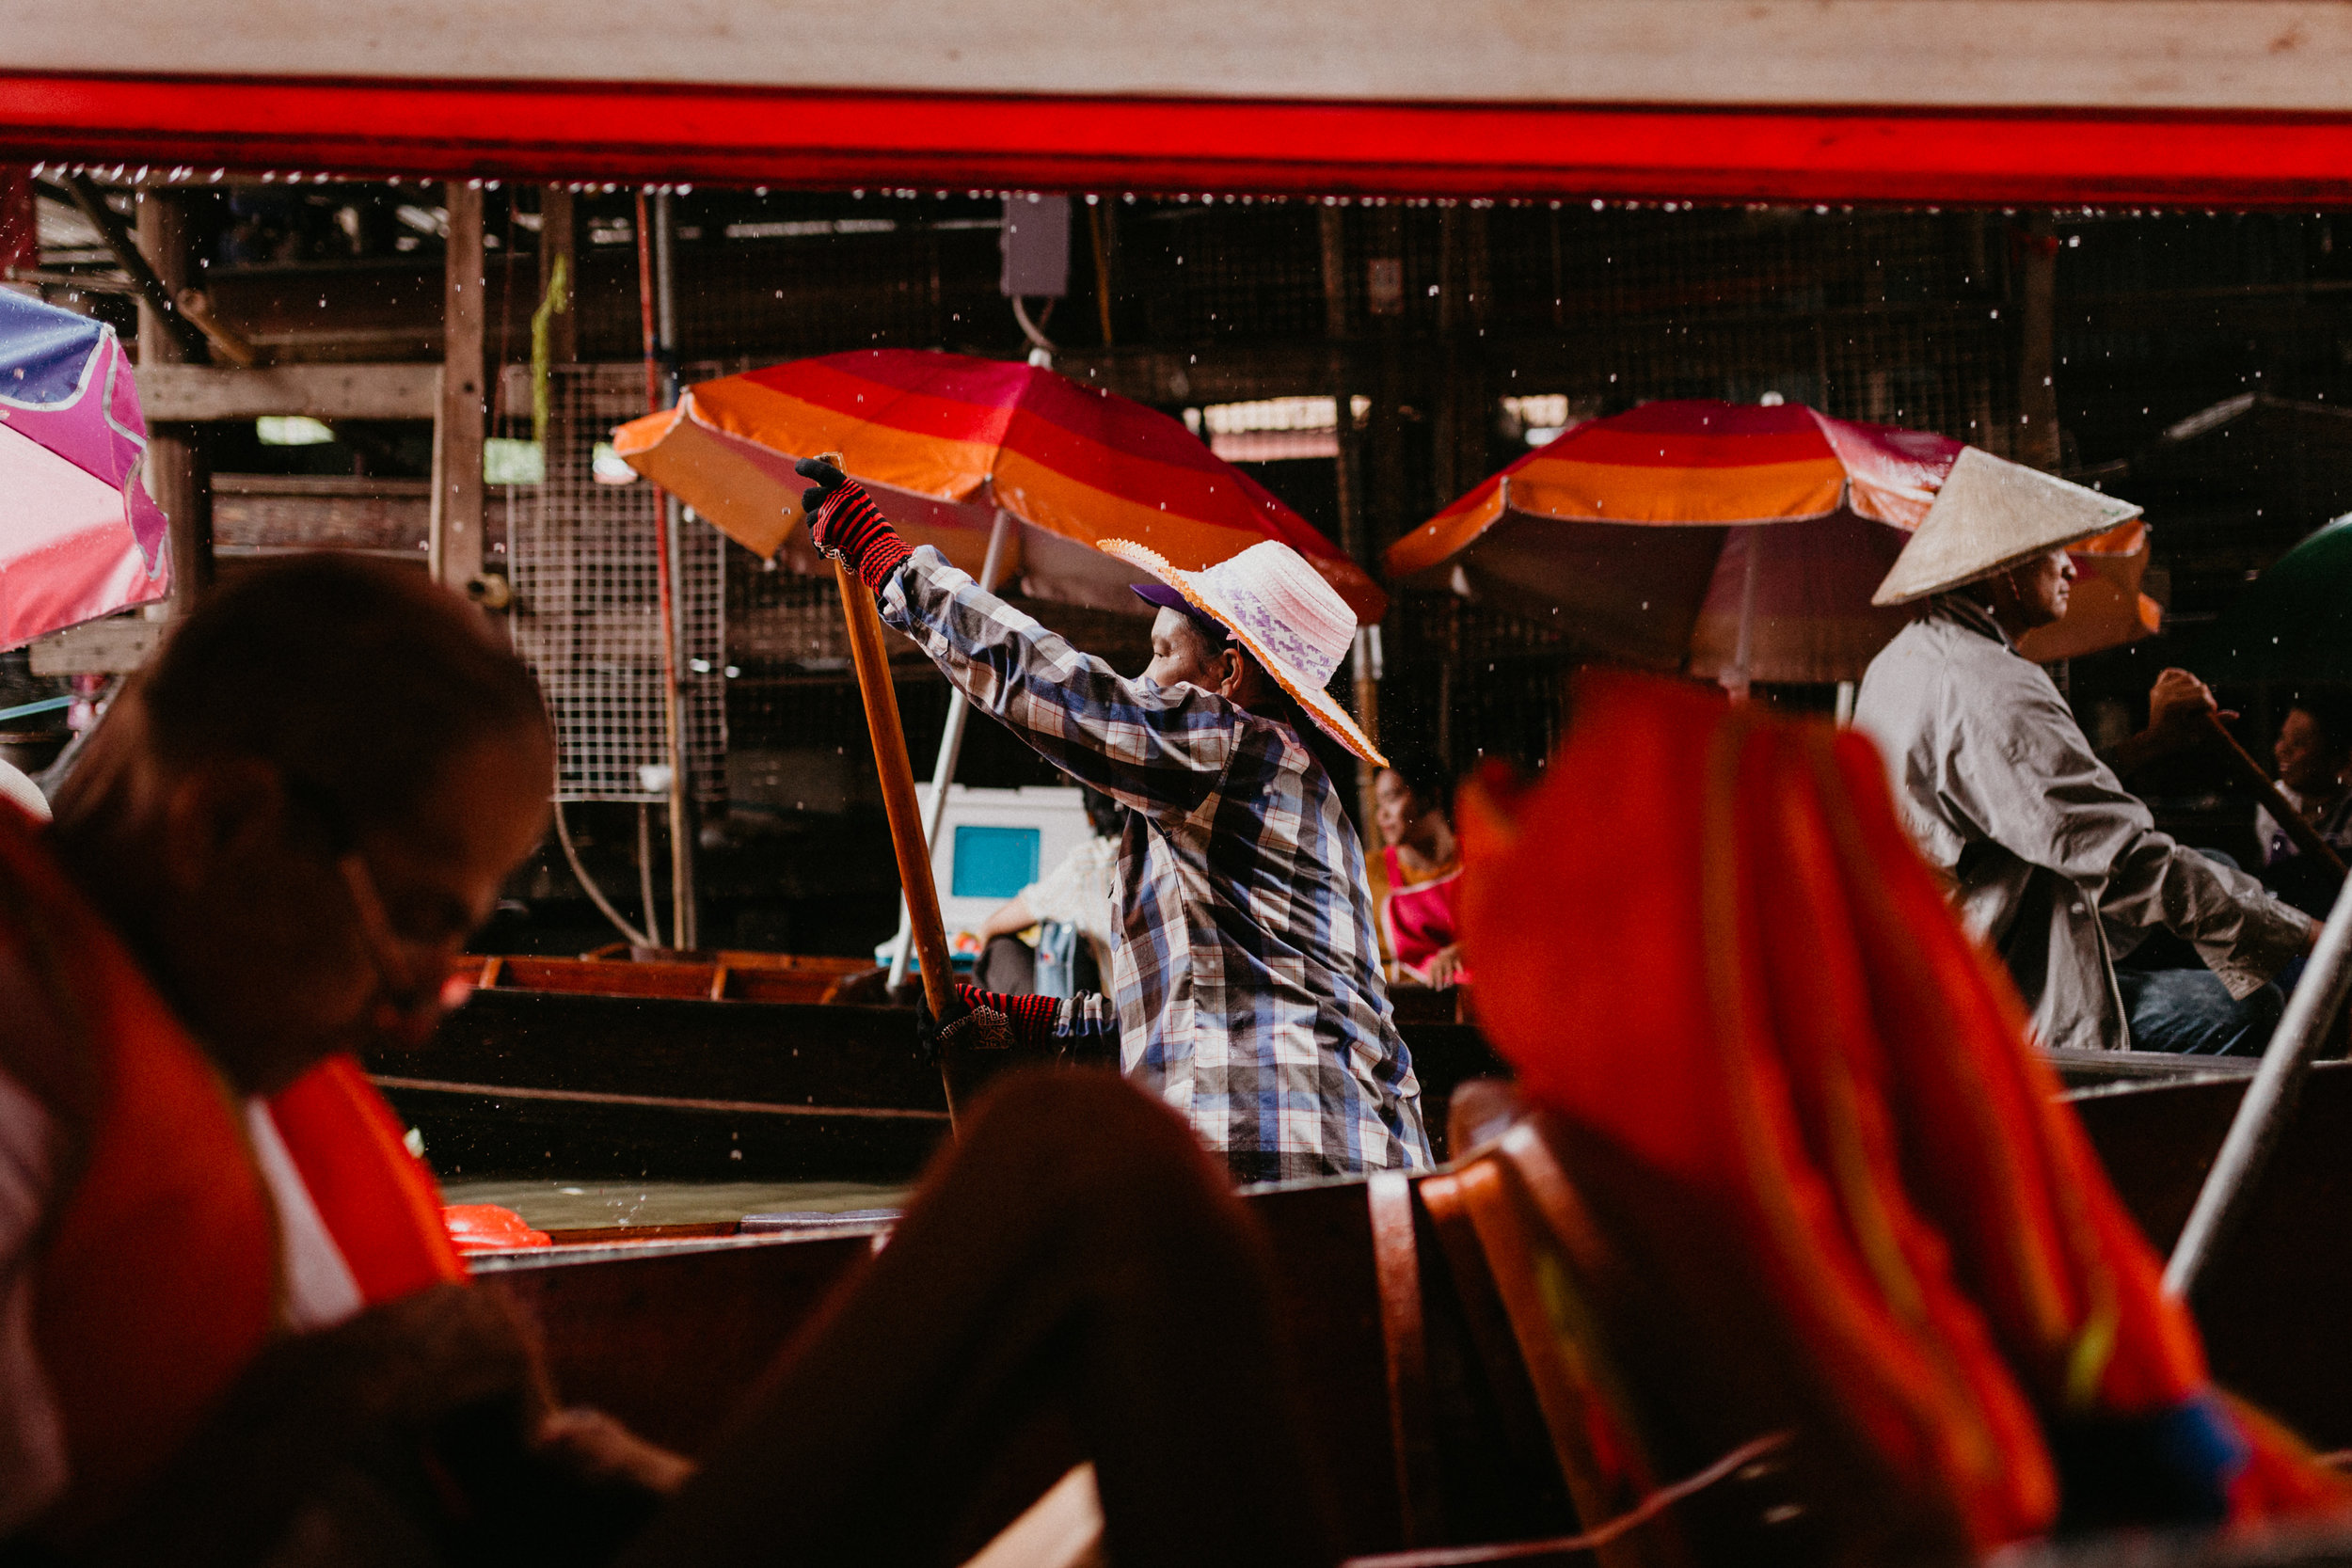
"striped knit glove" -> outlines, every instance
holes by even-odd
[[[968,982],[959,982],[956,987],[957,998],[976,1012],[992,1011],[1005,1017],[1014,1043],[1025,1048],[1052,1046],[1063,1000],[1053,996],[1003,994],[985,991]]]
[[[803,494],[803,509],[810,520],[812,540],[821,555],[846,558],[859,578],[877,594],[913,552],[885,519],[865,488],[832,466],[811,457],[797,461],[794,471],[814,482]]]
[[[935,1063],[946,1053],[1019,1052],[1025,1056],[1052,1056],[1057,1053],[1056,1026],[1063,1002],[1055,997],[992,993],[966,982],[958,982],[950,1015],[934,1021],[926,1000],[918,998],[917,1034],[928,1059]]]

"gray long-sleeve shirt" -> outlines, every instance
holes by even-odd
[[[1963,923],[2003,958],[2028,1005],[2038,1042],[2049,1048],[2126,1049],[2130,1038],[2112,963],[2160,927],[2187,940],[2234,997],[2250,994],[2308,944],[2310,919],[2274,898],[2252,878],[2219,864],[2155,830],[2151,813],[2095,754],[2047,673],[2017,653],[1986,609],[1960,595],[1943,595],[1874,659],[1862,682],[1854,720],[1883,750],[1904,818],[1928,859],[1949,878]]]

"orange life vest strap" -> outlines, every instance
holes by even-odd
[[[388,1301],[437,1283],[462,1281],[467,1275],[442,1221],[440,1195],[431,1175],[405,1147],[401,1124],[352,1055],[341,1054],[329,1058],[271,1101],[272,1117],[314,1202],[369,1303]]]
[[[68,1085],[74,1103],[51,1106],[70,1148],[34,1276],[35,1340],[64,1430],[71,1477],[67,1493],[41,1521],[51,1539],[70,1542],[104,1521],[184,1445],[282,1323],[282,1246],[275,1203],[254,1157],[238,1097],[102,916],[69,880],[29,817],[0,809],[0,969],[17,972],[35,1017],[9,1019],[23,1049],[1,1058],[45,1105]],[[350,1056],[325,1061],[272,1102],[273,1118],[328,1229],[371,1304],[464,1274],[442,1227],[432,1178],[402,1145],[399,1123]]]

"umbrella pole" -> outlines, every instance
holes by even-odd
[[[2244,1209],[2247,1199],[2291,1121],[2295,1101],[2312,1060],[2352,988],[2352,880],[2339,893],[2307,968],[2245,1094],[2221,1148],[2168,1263],[2164,1282],[2169,1292],[2185,1301]]]
[[[1743,530],[1744,562],[1742,587],[1733,667],[1723,681],[1734,704],[1749,701],[1753,626],[1759,581],[1762,529],[1751,525]]]
[[[927,859],[935,849],[947,792],[956,771],[970,707],[969,698],[960,687],[953,689],[928,800],[923,806],[923,838]],[[993,592],[1004,575],[1017,520],[1001,509],[996,512],[979,581],[982,591]],[[913,932],[906,898],[902,895],[898,927],[886,983],[893,990],[903,982]]]
[[[875,598],[844,558],[833,562],[851,657],[870,734],[894,850],[907,903],[925,996],[934,1019],[946,1017],[954,1003],[952,971],[921,816]],[[952,1127],[958,1115],[954,1074],[944,1058],[941,1067]],[[840,453],[822,453],[819,459],[840,468]]]
[[[693,847],[688,799],[690,784],[686,767],[681,694],[677,668],[677,622],[675,594],[675,499],[658,487],[653,490],[658,594],[658,628],[662,683],[673,902],[669,933],[673,948],[691,948],[698,940],[691,858]],[[657,320],[657,286],[654,259],[656,238],[667,261],[667,198],[660,203],[660,234],[653,234],[645,192],[639,190],[636,207],[641,312],[644,347],[648,413],[659,412],[670,403],[662,360],[670,342]],[[673,309],[665,277],[661,284],[660,316],[667,319]]]

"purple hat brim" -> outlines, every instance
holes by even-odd
[[[1156,606],[1178,610],[1205,630],[1212,631],[1220,641],[1232,640],[1232,632],[1224,624],[1194,604],[1178,589],[1171,585],[1156,582],[1131,585],[1132,591],[1139,597]]]

